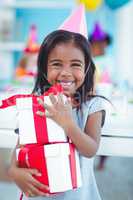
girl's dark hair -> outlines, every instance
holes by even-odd
[[[85,79],[82,85],[77,90],[75,95],[75,99],[79,102],[80,100],[80,103],[85,102],[89,95],[90,94],[93,92],[94,82],[95,65],[94,64],[91,57],[90,46],[90,45],[88,41],[85,37],[78,33],[71,32],[63,30],[58,30],[49,34],[44,40],[40,48],[37,64],[38,68],[38,71],[35,86],[33,90],[33,93],[38,91],[39,89],[42,95],[50,86],[51,86],[47,79],[47,70],[48,56],[52,49],[56,47],[55,46],[61,43],[67,43],[71,42],[82,51],[85,57]]]

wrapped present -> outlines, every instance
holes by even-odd
[[[14,95],[0,101],[0,109],[8,108],[14,106],[15,108],[16,104],[16,99],[30,97],[35,95],[25,94],[17,94],[15,95]]]
[[[1,100],[0,105],[0,128],[3,129],[15,129],[17,126],[17,111],[15,102],[16,100],[15,101],[16,97],[14,96],[8,98],[7,99]]]
[[[50,187],[50,191],[42,190],[46,192],[53,194],[62,192],[80,187],[82,184],[81,180],[80,167],[79,160],[79,156],[73,144],[69,143],[58,143],[38,146],[40,145],[27,145],[24,147],[17,149],[16,153],[19,166],[24,167],[38,169],[38,170],[41,174],[41,176],[34,176],[37,180],[46,185]]]
[[[37,114],[38,109],[40,111],[46,112],[43,106],[38,103],[37,96],[32,96],[30,97],[18,98],[16,101],[16,105],[18,113],[18,120],[19,134],[19,138],[20,144],[29,144],[33,143],[44,144],[60,142],[66,142],[69,140],[68,139],[62,127],[57,124],[56,122],[51,119],[44,116],[41,116]],[[51,102],[48,95],[52,92],[55,96],[61,91],[61,87],[56,87],[54,86],[49,89],[44,95],[38,97],[42,99],[42,101],[51,106]],[[64,95],[64,102],[66,98]]]
[[[18,113],[16,106],[16,99],[18,98],[22,98],[27,97],[32,95],[22,95],[18,94],[20,95],[14,95],[0,101],[0,128],[3,129],[16,129],[18,127],[17,118],[17,111]]]
[[[3,120],[0,126],[1,128],[6,127],[8,127],[8,123],[10,125],[12,129],[15,128],[13,129],[19,128],[20,145],[21,144],[34,143],[45,144],[57,142],[65,142],[68,140],[65,134],[63,129],[56,123],[52,120],[48,118],[39,116],[35,113],[39,110],[41,111],[45,111],[43,106],[40,105],[37,100],[38,96],[37,96],[33,94],[17,94],[1,101],[0,104],[0,116],[2,116]],[[48,91],[46,91],[43,95],[39,96],[43,101],[49,105],[51,104],[51,102],[48,95],[52,92],[55,96],[59,93],[63,91],[63,90],[60,84],[57,84],[51,87],[50,87]],[[64,95],[64,102],[66,98]]]

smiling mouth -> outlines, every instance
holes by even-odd
[[[69,87],[75,82],[73,81],[68,81],[62,80],[58,80],[58,84],[59,82],[61,84],[63,88]]]

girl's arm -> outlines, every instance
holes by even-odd
[[[21,191],[25,193],[26,196],[48,196],[48,194],[42,192],[38,189],[44,189],[48,190],[50,189],[46,186],[42,184],[34,178],[33,177],[32,175],[40,176],[40,173],[35,169],[19,168],[16,159],[16,149],[18,145],[18,143],[15,149],[14,148],[13,154],[11,160],[11,164],[9,168],[8,173],[11,178],[21,190]]]
[[[102,111],[100,112],[96,112],[92,114],[88,117],[84,132],[78,127],[74,121],[69,122],[65,128],[64,128],[66,133],[68,136],[72,141],[81,154],[87,157],[93,157],[96,153],[98,149],[100,140],[101,127],[102,121]]]

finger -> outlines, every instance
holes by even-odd
[[[46,189],[46,192],[49,191],[49,187],[48,186],[43,184],[37,180],[32,176],[31,177],[31,178],[28,183],[27,188],[26,186],[27,190],[25,191],[23,190],[26,195],[28,196],[34,194],[34,196],[37,195],[37,196],[41,195],[41,196],[45,194],[46,193],[40,190],[44,190],[45,191]]]
[[[33,176],[31,181],[33,185],[42,189],[44,189],[49,190],[49,187],[48,186],[43,184],[37,180],[36,180]],[[27,169],[27,172],[28,170],[30,174],[33,175],[38,176],[42,176],[41,172],[40,172],[36,169]]]
[[[29,191],[25,192],[25,194],[27,197],[31,197],[40,196],[36,193],[32,193],[32,191],[28,190]],[[39,192],[38,191],[38,193],[39,193]]]
[[[36,196],[36,194],[33,194],[32,191],[30,191],[26,192],[27,196],[30,197]]]
[[[45,103],[43,103],[43,107],[46,109],[44,110],[51,111],[52,107],[48,105]],[[39,110],[35,113],[41,116],[45,116],[45,112],[43,112]]]
[[[37,97],[41,96],[40,95],[38,92],[34,92],[34,94],[33,95]]]
[[[30,196],[29,195],[29,193],[28,192],[24,192],[26,197]]]
[[[67,99],[71,104],[72,100],[71,97],[67,97]]]
[[[45,113],[45,115],[46,117],[51,118],[53,117],[53,114],[48,112],[47,110]]]
[[[52,106],[47,105],[49,104],[44,103],[44,108],[49,112],[53,111],[52,110]]]
[[[43,192],[35,187],[33,185],[30,190],[27,191],[29,192],[27,192],[29,196],[33,197],[38,196],[43,196],[48,193]],[[44,188],[43,187],[43,189],[44,189]]]
[[[58,99],[58,103],[60,104],[64,104],[63,94],[61,93],[59,93],[57,97]]]
[[[42,176],[41,172],[40,172],[36,169],[27,169],[28,172],[32,175],[38,176]]]
[[[38,97],[37,100],[39,104],[43,106],[44,104],[43,100],[42,99]]]
[[[50,118],[53,116],[52,114],[47,111],[46,112],[38,111],[37,110],[36,114],[42,117],[44,116]]]
[[[71,98],[67,98],[66,102],[64,103],[67,105],[71,105]]]
[[[49,97],[53,105],[56,104],[57,104],[57,100],[55,96],[54,97],[53,93],[50,93]]]
[[[45,112],[39,111],[37,111],[36,114],[40,116],[45,116]]]
[[[48,191],[49,191],[49,189],[48,185],[45,185],[40,182],[33,177],[32,182],[32,183],[35,187],[40,189],[44,189]]]

